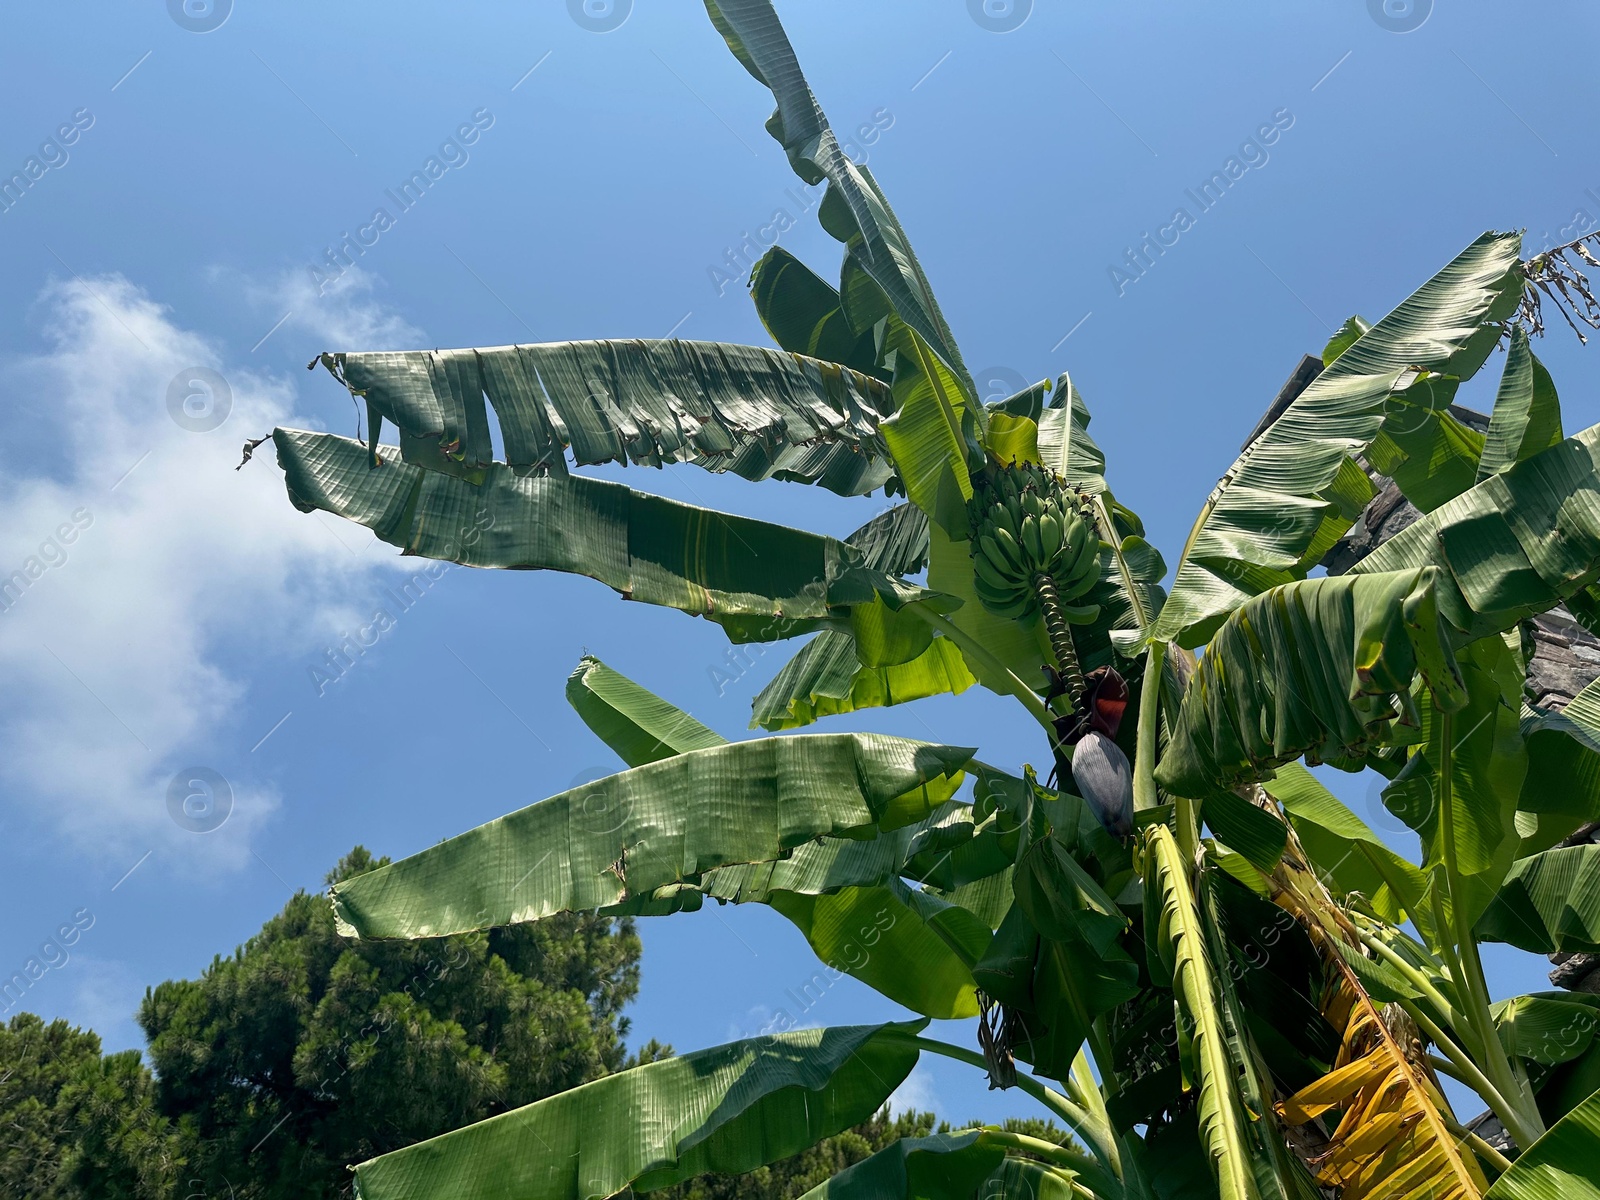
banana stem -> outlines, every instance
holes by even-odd
[[[1165,644],[1155,640],[1148,645],[1138,720],[1134,778],[1134,806],[1136,812],[1157,808],[1159,801],[1154,775],[1157,751],[1161,695],[1164,672]]]
[[[1040,605],[1047,635],[1056,660],[1058,672],[1067,690],[1067,698],[1075,711],[1081,702],[1085,687],[1069,625],[1062,610],[1062,605],[1054,578],[1050,574],[1042,572],[1034,576],[1033,586]]]

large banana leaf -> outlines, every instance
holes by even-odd
[[[1197,646],[1240,604],[1270,588],[1303,577],[1334,539],[1353,522],[1372,491],[1352,457],[1361,454],[1386,425],[1396,427],[1421,420],[1415,406],[1394,401],[1423,371],[1465,379],[1479,368],[1499,335],[1497,323],[1510,315],[1522,293],[1522,278],[1518,266],[1520,234],[1485,234],[1332,362],[1261,436],[1249,444],[1219,483],[1198,518],[1179,564],[1170,596],[1151,632],[1156,639]]]
[[[973,751],[863,733],[761,739],[689,752],[596,781],[519,810],[391,865],[337,884],[332,897],[341,928],[348,936],[417,938],[537,920],[562,912],[608,908],[697,881],[704,872],[729,865],[771,862],[818,836],[872,833],[912,823],[948,797],[936,786],[968,762]]]
[[[1265,779],[1274,768],[1304,754],[1312,762],[1358,758],[1368,745],[1386,736],[1397,716],[1413,726],[1420,722],[1409,692],[1419,675],[1440,705],[1458,710],[1466,699],[1447,630],[1434,607],[1435,570],[1421,570],[1307,580],[1277,587],[1240,607],[1214,637],[1191,680],[1166,751],[1155,772],[1158,783],[1175,794],[1200,797],[1220,788]]]
[[[405,461],[475,480],[494,460],[485,396],[498,419],[507,465],[564,471],[567,448],[579,465],[618,461],[655,466],[683,461],[757,480],[775,476],[824,486],[843,495],[866,494],[890,478],[877,425],[893,412],[894,398],[884,382],[829,361],[762,347],[672,340],[587,341],[455,350],[324,354],[321,361],[367,405],[375,446],[385,418],[398,428]]]
[[[933,637],[923,651],[908,661],[881,666],[863,666],[854,636],[849,632],[828,630],[819,634],[788,662],[754,700],[751,726],[775,731],[807,725],[822,717],[873,707],[897,704],[938,694],[960,693],[976,682],[959,651],[943,637]],[[912,576],[926,567],[928,556],[928,518],[915,504],[900,504],[878,515],[845,540],[861,552],[866,567],[895,576]]]
[[[1549,850],[1517,861],[1475,928],[1483,940],[1502,941],[1536,953],[1569,952],[1600,953],[1600,845],[1588,844]]]
[[[968,397],[976,394],[927,280],[896,217],[866,168],[853,163],[841,147],[807,82],[770,0],[705,0],[712,21],[742,65],[772,93],[778,107],[766,127],[783,148],[794,170],[809,185],[826,179],[830,183],[819,214],[826,231],[850,245],[849,253],[883,292],[902,322],[917,334],[956,372]]]
[[[1352,568],[1354,576],[1434,565],[1440,569],[1439,605],[1443,616],[1474,639],[1509,629],[1525,617],[1550,609],[1590,585],[1600,568],[1600,425],[1586,430],[1489,478],[1397,534]]]
[[[1146,931],[1150,952],[1152,976],[1170,985],[1177,996],[1179,1008],[1190,1027],[1189,1046],[1199,1090],[1199,1131],[1223,1200],[1254,1200],[1258,1195],[1250,1147],[1235,1094],[1233,1066],[1230,1062],[1212,968],[1206,952],[1203,923],[1189,881],[1189,870],[1169,828],[1157,824],[1147,835]]]
[[[1488,1200],[1600,1200],[1600,1172],[1595,1169],[1600,1160],[1600,1091],[1596,1091],[1528,1148],[1488,1192]]]
[[[565,695],[588,727],[630,766],[639,766],[685,752],[725,744],[726,739],[591,655],[584,655],[568,680]]]
[[[912,1069],[919,1053],[911,1039],[926,1022],[798,1031],[739,1042],[669,1058],[611,1075],[524,1107],[357,1165],[356,1184],[361,1200],[588,1200],[615,1195],[632,1186],[642,1191],[669,1185],[709,1171],[743,1173],[800,1151],[871,1116]]]
[[[734,640],[771,640],[844,619],[851,604],[874,602],[882,591],[896,593],[900,602],[922,592],[861,568],[859,554],[833,539],[761,521],[690,506],[605,481],[577,476],[518,474],[500,463],[487,466],[480,484],[397,461],[387,447],[374,467],[359,442],[327,434],[278,428],[273,434],[291,501],[303,511],[321,509],[368,526],[381,539],[411,554],[483,567],[557,570],[596,578],[632,600],[668,606],[719,621]]]

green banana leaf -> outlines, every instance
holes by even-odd
[[[1226,787],[1267,778],[1275,767],[1303,755],[1311,762],[1351,760],[1388,735],[1396,717],[1415,727],[1420,721],[1409,691],[1419,675],[1438,703],[1454,711],[1466,701],[1448,630],[1434,609],[1435,570],[1425,569],[1384,574],[1322,578],[1282,585],[1242,605],[1216,634],[1190,680],[1167,749],[1156,769],[1156,781],[1171,793],[1199,798]]]
[[[1600,996],[1568,992],[1548,992],[1518,996],[1492,1005],[1490,1010],[1506,1051],[1551,1067],[1584,1055],[1594,1043],[1596,1031],[1600,1028]]]
[[[1157,824],[1146,834],[1147,868],[1145,929],[1151,958],[1151,973],[1156,982],[1170,986],[1177,995],[1179,1009],[1190,1025],[1189,1052],[1192,1057],[1192,1077],[1198,1082],[1199,1133],[1223,1200],[1256,1200],[1259,1196],[1248,1134],[1235,1096],[1234,1071],[1228,1052],[1224,1024],[1206,948],[1203,922],[1190,886],[1188,868],[1169,828]]]
[[[1346,896],[1356,892],[1365,897],[1374,912],[1390,924],[1400,924],[1410,916],[1422,924],[1422,932],[1432,940],[1436,935],[1426,900],[1429,879],[1412,863],[1388,848],[1384,841],[1330,792],[1300,762],[1291,762],[1281,765],[1263,787],[1282,806],[1318,876],[1335,894]]]
[[[972,967],[991,942],[991,931],[984,921],[960,906],[894,879],[882,886],[843,889],[826,895],[774,892],[767,902],[799,928],[823,963],[833,970],[849,974],[918,1014],[938,1019],[971,1018],[979,1013]]]
[[[759,318],[781,348],[792,353],[840,364],[864,374],[887,379],[878,364],[877,339],[871,329],[856,331],[843,309],[840,293],[781,246],[772,246],[751,271],[750,288]]]
[[[1466,704],[1447,716],[1425,706],[1420,713],[1422,741],[1382,798],[1387,808],[1420,835],[1422,846],[1422,871],[1430,877],[1443,870],[1451,871],[1453,900],[1472,921],[1489,905],[1516,856],[1520,841],[1515,816],[1528,761],[1520,730],[1519,704],[1523,681],[1521,663],[1500,638],[1485,638],[1468,646],[1458,657],[1457,666],[1465,686]],[[1444,765],[1449,765],[1449,781],[1442,778]]]
[[[1600,425],[1577,434],[1489,478],[1392,537],[1351,569],[1352,576],[1432,566],[1440,569],[1439,606],[1443,616],[1473,639],[1508,630],[1525,617],[1546,611],[1588,587],[1600,569]]]
[[[933,637],[925,649],[909,661],[880,667],[862,666],[855,637],[849,632],[828,630],[818,634],[789,661],[754,699],[751,726],[774,732],[807,725],[820,718],[866,708],[903,703],[933,695],[963,692],[976,681],[958,650],[942,637]],[[926,567],[928,558],[928,518],[913,504],[899,504],[879,514],[845,540],[861,552],[865,566],[895,576],[912,576]]]
[[[1270,872],[1280,860],[1286,845],[1288,830],[1282,821],[1230,791],[1217,791],[1206,797],[1202,809],[1203,821],[1227,847],[1241,854],[1262,872]]]
[[[1352,461],[1384,430],[1415,424],[1420,418],[1414,405],[1394,401],[1423,371],[1465,379],[1479,368],[1499,336],[1498,322],[1508,317],[1522,295],[1518,234],[1485,234],[1332,362],[1265,432],[1245,449],[1212,493],[1196,522],[1178,567],[1170,595],[1150,636],[1192,647],[1203,643],[1228,614],[1252,596],[1302,577],[1355,519],[1373,492],[1364,474]]]
[[[849,253],[884,293],[899,318],[922,338],[958,376],[968,397],[977,395],[930,286],[902,228],[867,169],[852,162],[840,146],[806,80],[770,0],[704,0],[713,23],[748,73],[771,91],[778,107],[766,126],[785,151],[796,174],[808,185],[827,179],[829,184],[819,215],[826,231],[849,244]]]
[[[973,751],[863,733],[766,738],[689,752],[590,783],[502,817],[406,859],[335,885],[332,903],[345,936],[418,938],[541,919],[562,912],[604,909],[697,881],[704,872],[727,865],[770,862],[820,835],[866,834],[910,824],[948,798],[948,782],[970,758]]]
[[[756,480],[774,477],[822,485],[842,495],[867,494],[891,477],[877,427],[893,410],[893,395],[883,381],[828,361],[762,347],[674,340],[616,340],[571,342],[455,350],[323,354],[322,361],[367,407],[375,447],[386,419],[398,427],[404,461],[477,481],[494,460],[485,396],[498,419],[508,465],[564,472],[567,449],[578,465],[623,461],[652,466],[683,462]]]
[[[1492,413],[1477,477],[1478,483],[1500,473],[1564,440],[1559,400],[1550,373],[1532,352],[1526,330],[1519,324],[1512,328],[1506,363]]]
[[[1554,849],[1516,861],[1499,890],[1476,924],[1477,935],[1483,940],[1504,942],[1537,953],[1567,952],[1600,953],[1600,845],[1588,844]]]
[[[976,415],[983,409],[969,405],[956,375],[934,355],[926,342],[911,329],[892,322],[889,327],[895,356],[894,397],[896,412],[881,424],[882,435],[907,496],[951,536],[965,536],[969,520],[965,504],[973,495],[968,453],[975,453]]]
[[[591,655],[584,656],[567,681],[566,697],[588,727],[632,768],[688,751],[726,744],[726,739]]]
[[[1497,1180],[1486,1195],[1486,1200],[1600,1200],[1600,1173],[1595,1169],[1600,1157],[1600,1091],[1596,1091],[1551,1128],[1519,1157],[1509,1170]]]
[[[1037,441],[1041,463],[1085,495],[1098,495],[1106,490],[1104,453],[1088,432],[1091,416],[1080,392],[1073,386],[1069,375],[1063,374],[1057,382],[1051,405],[1035,418],[1038,426]]]
[[[1600,819],[1600,679],[1585,686],[1561,712],[1525,710],[1522,725],[1528,763],[1518,807],[1519,830],[1532,818],[1538,826],[1531,834],[1525,830],[1518,857],[1524,857],[1551,848],[1580,827]]]
[[[983,1143],[979,1129],[917,1138],[901,1138],[803,1194],[802,1200],[969,1200],[1002,1164],[1005,1150]],[[981,1194],[996,1200],[1014,1193],[985,1191]]]
[[[535,1103],[365,1162],[354,1168],[361,1200],[581,1200],[617,1194],[631,1185],[641,1191],[666,1186],[708,1171],[743,1173],[800,1151],[871,1116],[911,1071],[920,1053],[911,1040],[927,1023],[921,1022],[798,1031],[739,1042],[668,1058],[611,1075]]]
[[[480,485],[397,461],[386,446],[375,468],[359,442],[327,434],[278,428],[273,432],[291,501],[302,511],[321,509],[370,527],[378,537],[409,554],[483,567],[559,570],[600,580],[629,599],[672,607],[720,622],[734,641],[782,638],[845,619],[852,604],[877,602],[882,592],[902,603],[927,593],[861,567],[859,554],[833,539],[756,520],[693,507],[605,481],[578,476],[520,475],[502,464],[490,464]]]
[[[1448,410],[1459,388],[1457,380],[1429,376],[1390,397],[1390,415],[1385,427],[1367,448],[1366,459],[1376,471],[1391,478],[1408,501],[1423,512],[1430,512],[1472,487],[1478,480],[1485,436],[1467,426]]]

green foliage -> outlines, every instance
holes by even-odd
[[[138,1017],[149,1039],[158,1107],[182,1132],[191,1177],[208,1196],[311,1198],[348,1195],[348,1164],[584,1083],[623,1065],[626,1022],[618,1013],[637,991],[639,942],[628,924],[583,914],[472,936],[399,943],[351,942],[337,936],[326,899],[300,893],[233,957],[216,959],[199,980],[169,981],[148,992]],[[355,877],[382,865],[359,846],[329,874],[330,883]]]

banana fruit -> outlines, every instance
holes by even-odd
[[[1101,578],[1101,544],[1082,495],[1048,471],[1031,463],[997,467],[981,480],[969,507],[972,535],[968,545],[973,559],[975,591],[986,609],[1002,617],[1019,618],[1033,614],[1039,607],[1035,581],[1040,574],[1053,577],[1061,600],[1070,601],[1083,595]],[[1067,610],[1075,615],[1098,611],[1091,607],[1081,606]]]

